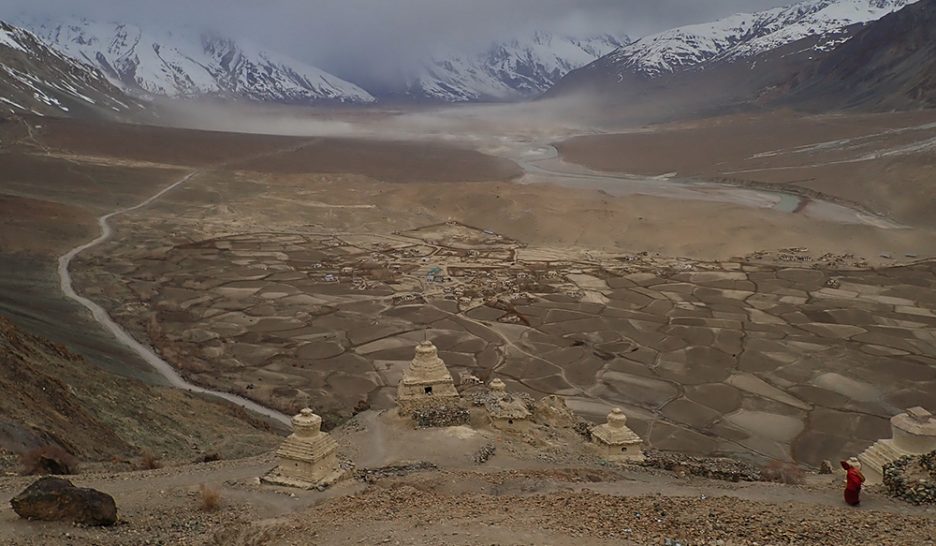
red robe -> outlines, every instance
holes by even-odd
[[[860,504],[860,494],[863,482],[865,481],[863,474],[857,469],[852,467],[843,461],[842,466],[847,469],[844,497],[846,503],[852,506],[856,506]]]

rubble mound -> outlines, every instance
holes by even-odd
[[[930,504],[936,503],[936,450],[927,454],[916,456],[905,456],[885,466],[883,481],[890,495],[915,505]]]
[[[110,495],[93,489],[76,487],[69,480],[53,477],[45,477],[38,480],[10,501],[13,509],[19,516],[26,519],[48,521],[65,521],[92,526],[107,526],[115,524],[117,520],[117,511],[115,501]]]
[[[674,452],[668,452],[649,450],[644,453],[645,457],[644,466],[666,470],[688,475],[735,482],[744,481],[762,481],[761,471],[753,465],[735,459],[719,457],[696,457]]]
[[[512,400],[519,400],[528,410],[532,410],[534,406],[534,400],[532,396],[527,393],[522,392],[512,393],[505,395],[486,388],[485,390],[466,394],[465,397],[469,404],[475,407],[484,408],[490,411],[494,411],[499,408],[503,399],[508,397]]]
[[[558,428],[574,427],[580,420],[568,407],[564,398],[556,395],[548,395],[535,402],[533,409],[533,414],[536,422]]]

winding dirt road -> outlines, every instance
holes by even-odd
[[[164,378],[170,386],[195,393],[207,395],[223,399],[275,421],[290,426],[290,418],[284,414],[237,395],[204,388],[186,381],[171,365],[156,354],[152,348],[139,342],[113,320],[101,306],[75,291],[69,269],[70,264],[76,256],[107,241],[112,235],[113,231],[108,221],[113,218],[145,207],[169,192],[187,182],[197,175],[200,171],[192,171],[137,205],[117,210],[99,217],[98,222],[101,232],[97,238],[74,248],[59,257],[57,270],[61,289],[65,297],[78,303],[90,311],[93,318],[122,344],[138,355]]]

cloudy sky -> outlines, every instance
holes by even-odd
[[[18,13],[68,15],[154,24],[208,27],[234,37],[247,38],[340,74],[361,70],[373,73],[404,65],[441,46],[463,49],[477,48],[493,39],[532,28],[579,33],[605,33],[626,34],[634,37],[684,24],[706,21],[741,11],[753,11],[793,2],[791,0],[0,0],[0,19]]]

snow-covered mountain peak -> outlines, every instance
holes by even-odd
[[[750,57],[808,37],[817,36],[826,38],[831,42],[841,42],[845,29],[852,25],[874,21],[918,0],[807,0],[799,3],[750,14],[737,14],[714,22],[684,26],[645,37],[610,54],[602,61],[614,65],[623,71],[654,77],[711,61],[734,60]]]
[[[0,46],[4,46],[8,48],[24,52],[26,51],[25,47],[20,43],[24,40],[25,31],[7,24],[0,21]]]
[[[288,56],[275,53],[249,43],[187,28],[168,29],[143,27],[126,23],[93,21],[85,19],[62,20],[28,20],[23,23],[64,53],[98,68],[115,83],[130,91],[174,97],[215,96],[273,102],[304,103],[323,101],[361,103],[373,102],[374,98],[360,87]]]
[[[480,53],[466,54],[455,51],[440,51],[409,75],[402,89],[389,89],[385,94],[407,97],[411,99],[456,102],[484,100],[514,100],[538,96],[550,88],[568,72],[586,65],[627,42],[627,38],[619,39],[609,35],[578,37],[536,31],[494,43]]]
[[[76,115],[113,116],[142,111],[143,106],[133,101],[108,82],[104,76],[93,68],[64,55],[50,47],[34,34],[20,27],[0,21],[0,112],[5,113],[67,116]]]

